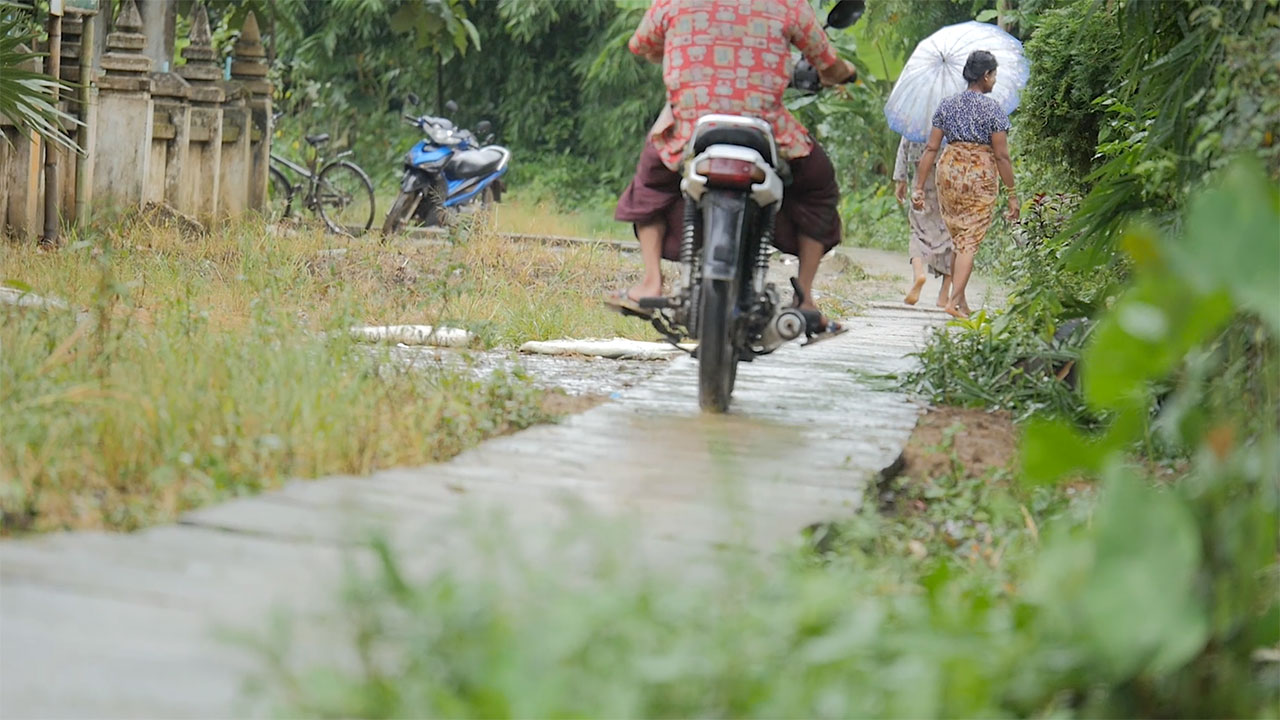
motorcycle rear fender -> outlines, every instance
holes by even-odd
[[[702,277],[718,280],[733,280],[738,274],[747,209],[748,191],[708,190],[703,196],[700,204],[703,215],[703,254]]]
[[[687,164],[680,188],[684,194],[693,197],[695,201],[700,200],[704,192],[711,189],[708,178],[698,173],[696,169],[701,161],[712,158],[723,158],[750,162],[763,172],[764,180],[751,185],[750,190],[752,198],[759,207],[766,207],[783,199],[783,183],[776,170],[754,149],[728,144],[717,144],[709,147]]]

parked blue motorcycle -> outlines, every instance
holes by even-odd
[[[404,173],[399,194],[391,206],[382,227],[384,235],[395,234],[411,221],[428,226],[446,224],[450,209],[482,207],[498,202],[506,188],[502,179],[508,170],[511,153],[506,147],[492,144],[491,123],[483,121],[477,125],[476,132],[485,137],[483,147],[471,131],[457,127],[449,118],[406,115],[404,119],[427,135],[404,155]],[[450,100],[444,107],[451,116],[457,112],[457,104]],[[411,97],[406,103],[411,104],[417,99]]]

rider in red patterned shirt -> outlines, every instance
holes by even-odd
[[[819,72],[824,84],[843,82],[855,73],[852,65],[836,56],[807,0],[654,0],[629,44],[633,53],[662,64],[669,103],[645,144],[632,182],[621,196],[614,218],[634,224],[646,267],[642,283],[609,299],[612,304],[638,310],[637,298],[662,295],[660,258],[677,259],[683,212],[679,168],[697,118],[714,112],[762,118],[771,124],[782,157],[789,162],[793,177],[778,215],[774,244],[782,251],[800,256],[799,282],[805,294],[804,309],[816,310],[812,300],[812,283],[823,254],[840,242],[839,193],[830,159],[782,104],[782,95],[790,80],[790,48],[794,45]]]

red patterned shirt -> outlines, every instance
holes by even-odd
[[[738,114],[764,119],[770,123],[783,158],[791,159],[809,155],[813,145],[806,130],[783,106],[782,95],[790,80],[790,46],[796,46],[816,69],[823,71],[839,61],[807,0],[654,0],[629,44],[632,53],[643,56],[663,55],[663,75],[672,114],[665,113],[650,135],[665,165],[677,169],[698,117],[712,113]]]

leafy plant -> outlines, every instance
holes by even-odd
[[[1066,382],[1080,359],[1080,347],[1085,335],[1084,328],[1076,328],[1059,338],[1045,338],[1003,312],[992,317],[980,310],[967,321],[957,321],[932,335],[918,355],[921,364],[903,378],[903,386],[926,397],[931,403],[1009,410],[1022,420],[1037,412],[1051,412],[1089,423],[1094,421],[1072,384]]]
[[[1025,46],[1026,55],[1033,69],[1017,115],[1020,154],[1038,161],[1041,165],[1062,167],[1068,175],[1069,184],[1059,190],[1074,188],[1094,169],[1099,133],[1104,113],[1094,102],[1115,84],[1122,52],[1121,36],[1115,8],[1098,0],[1078,0],[1068,6],[1047,11],[1037,21],[1034,34]]]
[[[1058,609],[1048,617],[1053,633],[1077,634],[1101,664],[1090,673],[1122,685],[1107,702],[1126,714],[1248,715],[1280,686],[1255,675],[1254,650],[1280,641],[1280,599],[1276,592],[1280,449],[1276,442],[1275,342],[1280,330],[1273,289],[1280,283],[1280,251],[1273,239],[1280,217],[1280,193],[1254,165],[1236,165],[1216,187],[1193,200],[1183,233],[1161,243],[1137,230],[1125,238],[1137,265],[1136,282],[1102,321],[1084,357],[1084,390],[1089,406],[1114,418],[1096,437],[1080,433],[1061,420],[1038,420],[1028,425],[1022,458],[1028,481],[1044,483],[1083,475],[1104,480],[1095,527],[1055,544],[1057,562],[1044,564],[1038,597]],[[1216,380],[1210,368],[1218,338],[1236,313],[1260,315],[1265,329],[1254,352],[1270,354],[1268,387],[1258,408],[1228,407],[1216,413],[1200,404]],[[1191,457],[1191,469],[1164,491],[1141,483],[1127,457],[1136,443],[1149,443],[1153,428],[1163,441]],[[1150,413],[1158,392],[1168,392],[1167,380],[1180,377],[1171,394]],[[1256,269],[1242,275],[1238,263],[1247,257]],[[1211,688],[1197,683],[1208,676],[1219,679]]]
[[[29,51],[37,34],[20,14],[0,13],[0,115],[5,115],[16,123],[18,127],[34,132],[49,141],[75,152],[83,151],[63,130],[63,123],[80,124],[75,117],[57,108],[52,101],[53,93],[68,87],[62,81],[24,67],[44,54]],[[0,133],[0,139],[9,140]]]

